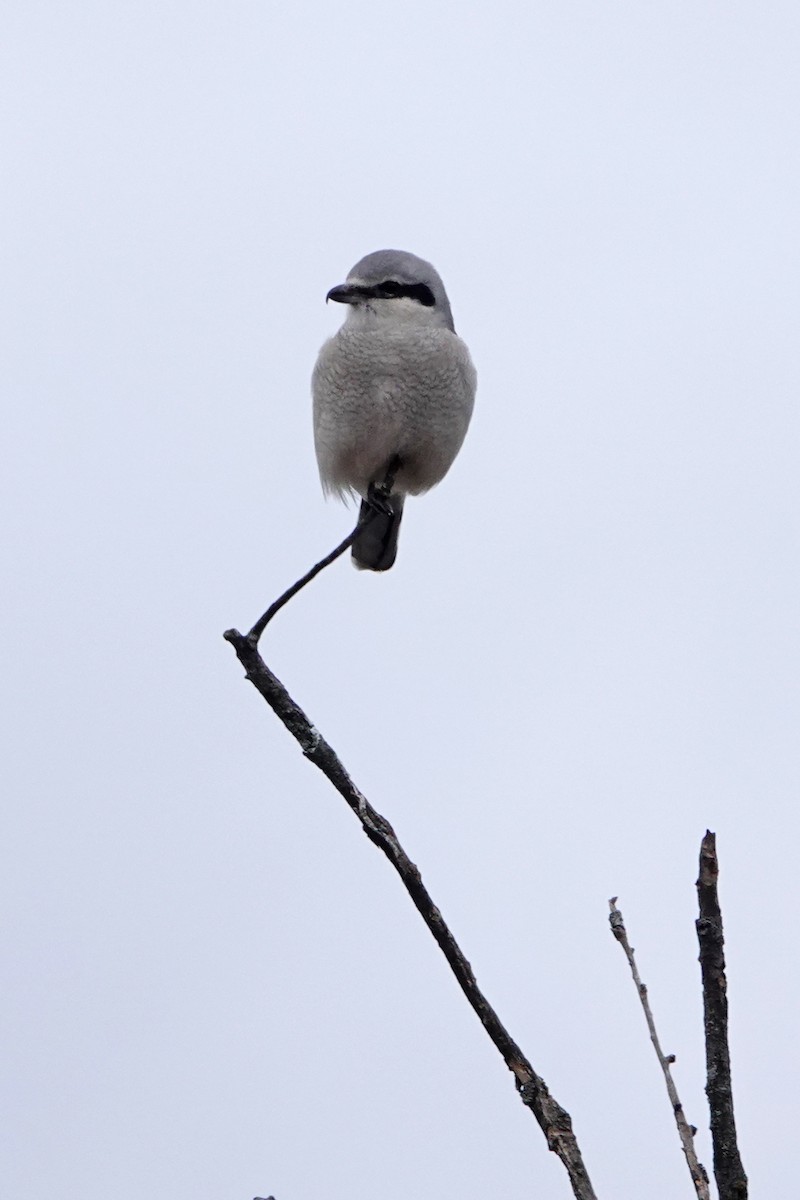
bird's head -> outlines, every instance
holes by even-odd
[[[393,250],[381,250],[365,256],[350,271],[344,283],[331,288],[325,299],[349,305],[348,320],[358,325],[375,326],[386,322],[415,324],[444,327],[454,331],[452,314],[443,282],[431,264],[408,252]]]

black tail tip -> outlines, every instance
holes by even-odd
[[[392,498],[392,511],[388,512],[377,511],[366,501],[362,501],[360,519],[363,526],[355,540],[352,547],[352,561],[358,569],[380,572],[389,570],[396,561],[399,528],[402,515],[402,498]]]

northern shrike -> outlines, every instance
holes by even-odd
[[[477,377],[466,346],[455,333],[448,297],[440,276],[430,264],[410,253],[384,249],[363,257],[351,270],[345,283],[331,288],[326,298],[348,305],[347,317],[339,331],[321,347],[312,380],[315,445],[323,491],[344,497],[355,492],[362,497],[361,515],[372,514],[353,544],[352,555],[355,566],[381,572],[394,564],[405,495],[422,493],[437,484],[447,472],[463,442],[472,415]],[[390,494],[381,499],[380,486],[388,474],[394,476]]]

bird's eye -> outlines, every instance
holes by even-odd
[[[398,282],[393,280],[389,280],[382,283],[380,289],[383,297],[387,298],[400,297],[403,293],[403,286]]]

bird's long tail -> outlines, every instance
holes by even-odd
[[[403,495],[393,495],[386,503],[390,508],[389,512],[376,511],[368,500],[362,500],[360,517],[363,527],[353,543],[352,550],[353,564],[359,569],[382,571],[390,569],[395,562],[397,551],[397,543],[403,508]]]

